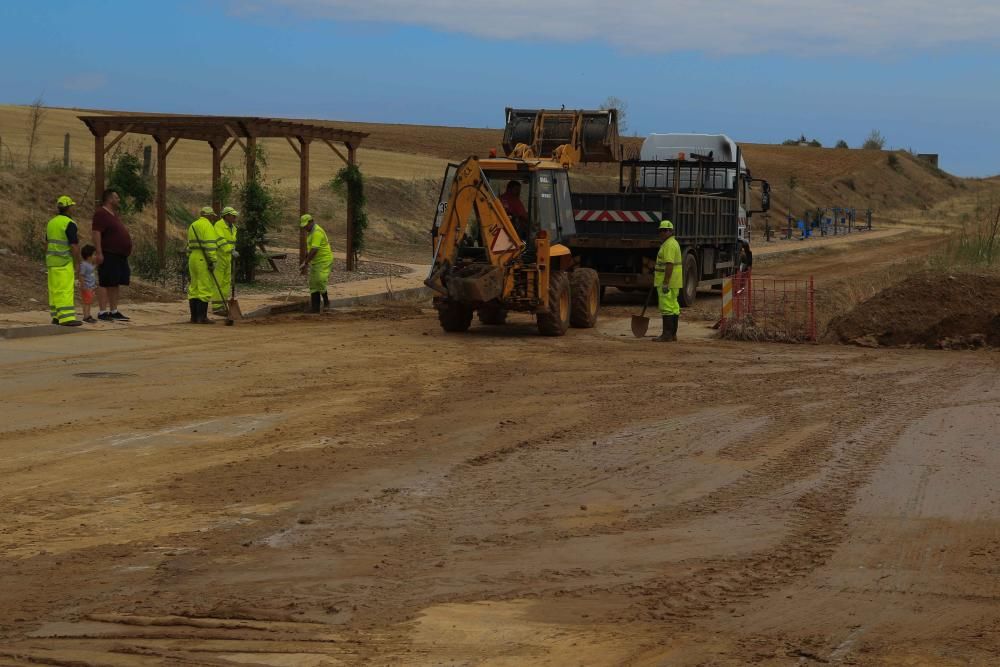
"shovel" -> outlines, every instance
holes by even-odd
[[[634,336],[641,339],[646,333],[648,329],[650,321],[645,315],[646,310],[651,300],[653,294],[656,288],[652,286],[648,293],[641,315],[637,316],[633,315],[631,318],[631,329]]]
[[[230,319],[234,320],[242,320],[242,314],[235,292],[236,287],[235,272],[235,258],[233,258],[232,263],[233,269],[231,273],[232,278],[231,283],[231,297],[228,303],[228,310]]]

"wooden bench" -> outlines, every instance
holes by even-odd
[[[268,251],[265,245],[265,241],[258,242],[258,247],[270,266],[272,272],[280,272],[279,268],[275,262],[275,260],[282,260],[286,259],[288,254],[284,252],[277,252],[273,253]]]

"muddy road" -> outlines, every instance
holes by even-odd
[[[685,322],[681,343],[669,347],[631,338],[623,317],[556,339],[539,338],[526,320],[460,335],[441,334],[432,312],[402,308],[308,319],[299,315],[231,328],[161,327],[0,342],[0,387],[5,417],[0,429],[0,657],[2,665],[80,665],[595,664],[600,665],[995,664],[1000,651],[1000,448],[1000,354],[729,343],[706,338],[703,324]]]

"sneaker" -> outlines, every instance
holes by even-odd
[[[105,321],[115,321],[110,312],[105,312],[103,313],[99,313],[98,320]]]
[[[126,316],[119,311],[111,311],[110,315],[111,319],[119,321],[130,321],[130,318]]]
[[[77,320],[73,320],[63,323],[61,323],[61,326],[72,327],[77,327],[82,326],[82,322],[81,322]]]
[[[96,323],[97,321],[94,317],[90,316],[86,317],[82,321],[89,324]]]

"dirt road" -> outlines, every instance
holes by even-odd
[[[430,311],[399,309],[327,316],[321,323],[298,316],[233,329],[172,327],[0,342],[0,389],[6,418],[0,428],[0,583],[0,663],[72,665],[601,664],[605,665],[994,664],[1000,649],[1000,491],[999,487],[1000,357],[995,353],[951,353],[729,343],[706,339],[690,324],[675,347],[630,338],[623,318],[558,339],[541,339],[524,319],[501,329],[478,328],[466,336],[443,335]]]

